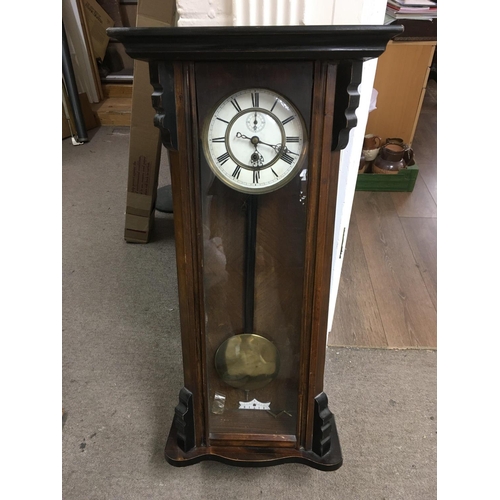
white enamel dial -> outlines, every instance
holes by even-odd
[[[307,143],[307,135],[303,120],[297,109],[284,97],[270,90],[251,87],[233,94],[222,101],[207,119],[203,131],[203,148],[210,167],[218,178],[233,189],[243,192],[257,194],[273,191],[283,186],[297,174],[303,160]]]

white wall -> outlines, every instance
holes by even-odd
[[[351,24],[378,25],[383,24],[387,0],[208,0],[177,0],[178,26],[239,25],[300,25]],[[377,60],[371,60],[363,64],[363,75],[360,87],[360,103],[356,113],[358,120],[357,127],[351,130],[349,144],[341,153],[334,243],[328,325],[331,331],[342,265],[345,253],[341,247],[342,241],[344,248],[346,243],[364,134],[368,117],[368,112],[376,70]]]
[[[340,163],[338,195],[336,212],[334,245],[333,249],[332,268],[328,325],[331,332],[343,260],[345,255],[341,245],[345,248],[352,208],[364,134],[368,118],[369,108],[377,64],[377,58],[363,63],[363,71],[362,82],[359,88],[360,96],[360,102],[356,114],[358,121],[357,125],[350,133],[350,140],[347,147],[341,152]],[[352,24],[375,25],[383,24],[387,5],[386,0],[337,0],[334,7],[333,24]]]
[[[233,25],[232,0],[177,0],[176,4],[178,20],[177,23],[178,26],[206,26],[229,25]]]

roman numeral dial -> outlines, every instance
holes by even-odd
[[[271,192],[284,186],[298,175],[306,153],[307,143],[307,133],[305,124],[299,111],[289,99],[272,90],[260,88],[249,88],[225,97],[215,105],[205,118],[202,134],[203,151],[206,163],[216,177],[230,188],[246,193],[259,194]]]
[[[221,166],[225,164],[230,158],[230,156],[228,152],[226,152],[224,153],[218,157],[217,156],[217,161]]]
[[[286,153],[283,153],[280,158],[284,161],[290,165],[293,163],[294,159],[293,157]]]

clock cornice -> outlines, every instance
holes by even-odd
[[[389,40],[401,33],[404,28],[400,25],[329,25],[325,26],[263,26],[241,27],[230,26],[218,27],[169,27],[147,28],[131,27],[107,28],[107,35],[125,44],[126,52],[133,58],[147,61],[162,60],[181,61],[282,60],[343,60],[347,59],[366,60],[378,57],[383,53]]]

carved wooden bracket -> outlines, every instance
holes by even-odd
[[[332,151],[344,149],[348,143],[350,130],[357,125],[357,120],[356,111],[359,105],[360,95],[358,89],[361,82],[363,62],[356,59],[356,61],[342,62],[337,65],[337,75],[335,105],[333,121]]]
[[[154,62],[149,65],[150,69],[150,80],[154,90],[152,96],[152,103],[156,113],[154,120],[154,125],[160,129],[163,144],[167,149],[174,150],[178,149],[175,98],[174,73],[173,64],[166,62]]]
[[[315,399],[314,423],[313,432],[313,441],[312,450],[319,456],[324,456],[330,451],[332,443],[331,444],[332,431],[333,415],[328,407],[328,399],[326,394],[322,391]]]
[[[177,435],[177,443],[180,449],[186,452],[193,448],[195,444],[194,419],[194,414],[192,401],[193,395],[191,392],[184,387],[180,390],[179,397],[179,404],[176,406],[174,416],[174,424]]]

